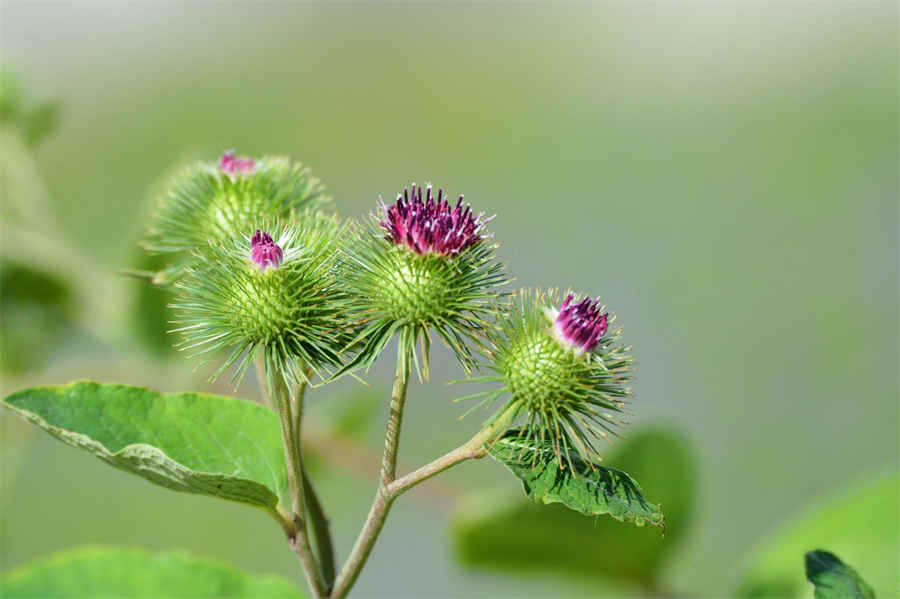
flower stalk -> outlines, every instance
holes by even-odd
[[[306,517],[305,500],[307,493],[304,489],[305,479],[302,466],[299,435],[295,434],[299,427],[295,428],[295,420],[292,413],[295,409],[300,414],[302,410],[302,397],[297,399],[292,398],[289,389],[282,376],[278,373],[270,374],[268,384],[274,393],[274,401],[280,419],[292,508],[293,528],[288,536],[291,547],[297,554],[310,589],[316,599],[324,599],[328,597],[328,591],[319,566],[313,553],[309,538]]]
[[[337,578],[331,599],[342,599],[346,597],[362,570],[384,525],[393,502],[401,495],[413,487],[450,468],[469,459],[480,459],[486,456],[491,446],[507,429],[515,419],[519,412],[519,407],[511,403],[495,417],[490,420],[482,429],[467,442],[444,455],[408,474],[387,484],[380,484],[366,521],[349,556]]]

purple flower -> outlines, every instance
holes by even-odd
[[[220,167],[223,172],[232,176],[236,174],[246,174],[252,171],[254,164],[253,159],[245,157],[236,157],[234,149],[225,152],[220,160]]]
[[[251,258],[260,268],[264,272],[267,267],[278,267],[282,263],[283,257],[282,249],[275,243],[270,235],[257,229],[251,240]]]
[[[578,351],[588,353],[593,352],[608,329],[608,312],[601,313],[599,306],[599,298],[592,301],[590,297],[586,297],[578,303],[572,304],[575,295],[570,292],[565,299],[553,324],[553,329],[556,335],[562,342]]]
[[[437,192],[437,199],[433,197],[431,184],[426,186],[427,193],[424,202],[422,196],[422,189],[413,183],[410,191],[405,188],[402,195],[398,194],[396,202],[388,208],[382,200],[382,219],[379,224],[389,233],[385,238],[398,245],[404,245],[419,254],[455,255],[480,242],[484,237],[481,232],[485,224],[493,218],[483,219],[483,212],[474,217],[469,204],[463,204],[463,196],[460,195],[455,207],[452,207],[441,189]]]

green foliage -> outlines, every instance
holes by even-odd
[[[815,599],[875,599],[874,591],[856,572],[853,568],[844,563],[832,553],[821,550],[806,552],[805,559],[806,578],[815,585]]]
[[[791,520],[762,543],[752,554],[746,574],[736,595],[745,598],[777,598],[802,595],[808,585],[804,578],[799,558],[811,547],[828,547],[862,569],[865,579],[881,596],[889,596],[897,590],[898,573],[897,556],[900,552],[900,517],[896,508],[900,503],[900,479],[894,467],[878,475],[870,477],[817,502],[798,517]]]
[[[341,398],[336,412],[331,421],[331,427],[334,433],[341,436],[356,437],[364,437],[377,421],[376,417],[382,404],[383,395],[379,395],[375,390],[369,388],[354,390],[354,391],[346,396]]]
[[[254,598],[261,597],[302,599],[303,595],[291,582],[276,576],[252,576],[227,565],[210,560],[197,558],[182,552],[150,553],[136,549],[112,548],[81,548],[53,556],[6,574],[0,581],[0,595],[9,599],[18,598],[84,597],[99,598],[214,598]]]
[[[46,360],[48,348],[58,343],[73,317],[74,302],[71,290],[57,278],[24,265],[3,259],[0,263],[0,366],[5,372],[17,373],[40,365]]]
[[[151,284],[142,277],[138,277],[132,284],[134,290],[131,302],[130,318],[133,330],[136,336],[148,350],[158,355],[165,355],[173,352],[177,338],[168,332],[171,327],[172,313],[169,306],[174,297],[171,288]],[[164,257],[159,255],[149,255],[141,251],[135,259],[135,269],[139,272],[157,271],[165,267],[166,261]]]
[[[242,400],[195,393],[163,394],[143,388],[85,382],[77,382],[65,386],[32,388],[17,392],[4,399],[5,406],[64,442],[87,451],[118,468],[170,489],[218,497],[272,510],[287,490],[286,474],[277,416],[262,406]]]
[[[491,455],[504,464],[522,481],[526,495],[538,502],[549,503],[561,503],[567,507],[587,515],[597,515],[608,514],[618,520],[642,526],[648,523],[663,527],[665,519],[659,506],[649,503],[643,496],[640,486],[632,477],[623,471],[586,462],[577,455],[566,455],[564,465],[558,458],[553,442],[537,439],[526,440],[521,429],[510,429],[491,449]]]
[[[458,558],[467,565],[523,572],[548,571],[594,580],[617,580],[648,589],[658,589],[665,561],[689,527],[694,507],[696,491],[696,464],[685,440],[663,430],[652,429],[639,432],[623,443],[610,461],[641,479],[660,498],[666,509],[667,534],[663,537],[655,530],[624,527],[614,520],[587,516],[560,505],[539,505],[530,501],[505,497],[500,501],[473,503],[454,517],[453,536]]]
[[[45,101],[33,106],[28,106],[28,100],[18,81],[13,74],[6,69],[0,69],[0,124],[7,126],[16,127],[27,146],[34,147],[55,131],[59,122],[59,104],[52,101]]]

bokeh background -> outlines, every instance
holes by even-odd
[[[285,154],[310,165],[329,187],[341,215],[364,215],[412,181],[432,181],[497,217],[491,228],[518,286],[562,286],[601,294],[616,313],[639,362],[631,439],[610,449],[611,465],[630,463],[648,496],[674,512],[667,535],[611,521],[536,514],[523,502],[517,482],[497,463],[468,463],[400,500],[357,587],[358,596],[439,597],[734,596],[812,596],[803,581],[802,552],[826,544],[886,597],[898,595],[898,212],[897,5],[893,2],[599,3],[591,5],[314,5],[271,2],[4,3],[2,7],[3,137],[2,392],[83,378],[151,386],[164,391],[209,389],[257,398],[253,379],[237,390],[205,382],[208,374],[167,348],[165,296],[116,271],[153,266],[136,245],[159,191],[175,168],[235,148],[244,155]],[[264,514],[211,499],[171,493],[114,470],[3,413],[0,570],[83,543],[186,549],[255,571],[302,579],[294,556]],[[386,357],[369,373],[370,389],[345,381],[311,394],[310,449],[343,556],[348,551],[371,500],[392,365]],[[480,421],[449,400],[470,391],[442,383],[460,375],[440,348],[432,383],[412,387],[400,456],[405,466],[416,466],[467,439]]]

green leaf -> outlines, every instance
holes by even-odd
[[[644,498],[637,482],[629,475],[622,471],[586,462],[573,452],[560,465],[550,441],[537,441],[527,444],[518,429],[511,429],[491,448],[491,455],[506,465],[522,481],[526,494],[533,499],[547,504],[558,503],[587,515],[608,514],[619,521],[632,522],[639,527],[648,523],[664,527],[664,517],[659,507],[650,503]]]
[[[133,293],[130,314],[131,325],[136,337],[143,342],[144,346],[155,354],[161,356],[174,353],[174,346],[180,339],[168,331],[173,315],[168,306],[172,302],[174,295],[170,287],[154,284],[147,278],[132,281]],[[151,274],[163,270],[167,263],[166,257],[159,255],[153,255],[141,252],[134,261],[135,270]]]
[[[862,579],[853,568],[844,563],[832,553],[822,550],[815,550],[805,554],[805,566],[807,579],[815,585],[815,599],[875,599],[874,591]]]
[[[896,507],[900,504],[900,478],[893,464],[883,471],[839,488],[833,493],[819,500],[776,530],[755,549],[747,560],[748,568],[736,596],[744,598],[775,598],[803,596],[808,588],[799,557],[812,547],[826,547],[861,568],[867,581],[880,596],[891,596],[897,592],[897,556],[900,552],[900,516]]]
[[[0,261],[0,308],[4,314],[0,321],[0,368],[9,373],[20,373],[42,365],[48,356],[48,348],[57,345],[68,328],[73,327],[75,302],[70,288],[52,275],[2,257]]]
[[[66,443],[86,450],[119,469],[141,476],[152,482],[174,490],[214,496],[263,508],[271,512],[288,489],[277,415],[262,406],[242,400],[195,393],[164,394],[143,388],[88,382],[76,382],[65,386],[32,388],[15,393],[4,400],[4,405]]]
[[[626,583],[650,590],[658,589],[665,562],[689,528],[694,509],[696,490],[696,468],[693,454],[685,438],[662,429],[648,429],[631,434],[608,460],[646,483],[666,508],[666,535],[663,539],[656,530],[625,527],[612,519],[587,516],[561,505],[538,505],[524,498],[497,497],[493,498],[471,497],[452,520],[452,533],[456,553],[461,562],[474,567],[533,573],[539,571],[557,573],[592,581]]]
[[[252,576],[227,565],[177,552],[151,554],[139,549],[101,548],[82,548],[53,556],[6,574],[0,582],[0,595],[9,599],[30,597],[153,598],[159,597],[224,598],[253,598],[260,597],[303,599],[303,594],[290,581],[274,576]]]

